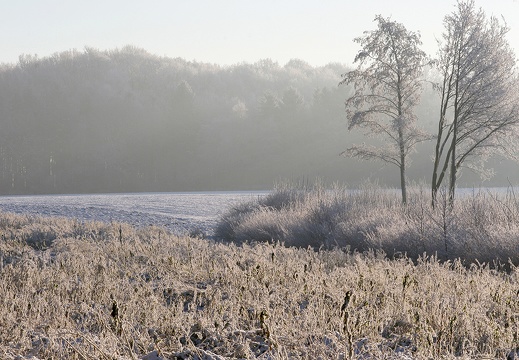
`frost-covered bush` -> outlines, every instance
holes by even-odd
[[[221,218],[218,228],[226,231],[217,231],[216,235],[225,241],[231,241],[240,243],[251,241],[281,242],[288,246],[323,248],[331,249],[335,247],[355,249],[362,252],[371,249],[382,250],[390,256],[405,254],[409,257],[415,259],[424,254],[435,254],[442,260],[462,258],[468,264],[477,260],[481,262],[492,262],[496,260],[506,263],[509,258],[515,261],[519,260],[519,203],[511,193],[505,194],[479,192],[460,196],[451,210],[444,192],[439,194],[438,202],[433,209],[423,188],[417,187],[410,189],[408,205],[402,205],[397,191],[369,186],[354,192],[338,187],[328,190],[321,187],[289,190],[286,186],[279,190],[275,190],[265,198],[235,207]]]

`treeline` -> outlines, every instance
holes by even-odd
[[[327,181],[339,181],[353,185],[368,177],[396,180],[393,169],[381,168],[380,164],[364,163],[338,156],[360,134],[347,132],[344,103],[351,89],[337,84],[348,68],[340,63],[315,68],[300,60],[291,60],[284,66],[270,60],[224,66],[156,56],[138,48],[129,46],[104,52],[87,47],[84,51],[66,51],[47,57],[21,55],[18,64],[3,64],[0,69],[0,194],[161,191],[228,190],[271,188],[275,181],[286,179],[295,181],[320,177]],[[410,178],[429,178],[431,151],[423,151],[409,173]],[[433,123],[435,113],[427,104],[437,104],[431,99],[432,89],[424,94],[422,108],[418,110],[420,121],[427,125]]]
[[[315,69],[301,60],[293,60],[283,66],[269,60],[227,67],[156,56],[134,47],[128,46],[121,49],[102,51],[88,48],[81,52],[69,51],[41,59],[35,56],[21,56],[17,65],[3,65],[0,72],[0,193],[163,191],[253,188],[271,187],[274,177],[316,176],[322,169],[315,167],[341,151],[337,132],[346,133],[342,123],[343,103],[347,90],[336,85],[346,68],[336,63]],[[336,142],[334,146],[327,144],[331,138]]]

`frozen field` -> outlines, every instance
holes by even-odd
[[[233,205],[240,202],[252,200],[267,193],[265,192],[196,192],[192,193],[152,193],[118,194],[68,195],[16,196],[0,196],[0,210],[7,212],[31,214],[45,216],[54,216],[75,218],[81,221],[93,220],[107,222],[115,221],[129,223],[138,227],[153,225],[164,227],[178,234],[200,230],[209,236],[212,235],[213,229],[220,215]]]

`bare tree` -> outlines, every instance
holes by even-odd
[[[407,157],[416,144],[427,139],[427,135],[416,126],[416,117],[413,111],[421,96],[423,67],[426,63],[426,54],[419,48],[421,44],[420,35],[407,30],[403,25],[377,15],[375,19],[378,26],[376,30],[367,32],[363,36],[353,40],[363,46],[353,61],[359,64],[356,70],[344,74],[340,84],[354,84],[354,94],[345,101],[349,125],[349,129],[360,128],[367,130],[366,135],[379,138],[386,144],[382,148],[364,144],[351,147],[342,154],[366,160],[381,160],[386,163],[396,165],[400,171],[400,180],[403,204],[407,202],[406,175]]]
[[[451,14],[446,16],[444,22],[445,30],[440,47],[437,64],[440,72],[440,81],[436,86],[441,96],[441,105],[436,142],[432,180],[432,199],[434,205],[439,188],[448,174],[449,180],[449,199],[452,207],[455,195],[456,181],[463,166],[479,171],[484,175],[484,164],[489,157],[496,154],[513,155],[509,151],[513,136],[517,134],[519,119],[517,89],[519,84],[515,70],[515,57],[505,37],[508,27],[494,18],[487,19],[483,11],[475,8],[474,0],[458,1],[456,10]]]

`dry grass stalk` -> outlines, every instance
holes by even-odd
[[[40,359],[135,359],[145,357],[159,359],[231,358],[286,359],[346,358],[359,359],[420,359],[439,358],[476,359],[485,356],[503,358],[517,346],[519,304],[517,271],[512,267],[508,273],[495,271],[487,264],[465,266],[460,261],[440,262],[437,257],[420,257],[414,262],[405,256],[392,260],[373,250],[365,253],[285,247],[267,243],[222,244],[203,239],[173,236],[158,228],[135,229],[125,224],[79,223],[72,220],[56,219],[0,214],[2,268],[0,274],[0,355],[5,360],[34,356]]]

